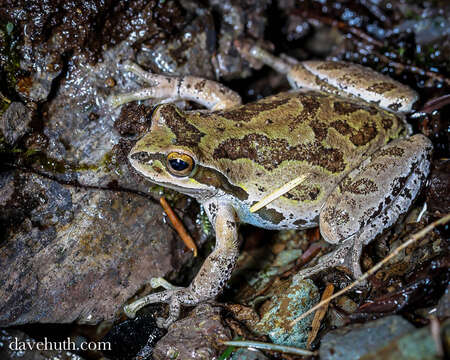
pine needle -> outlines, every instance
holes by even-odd
[[[301,183],[307,178],[307,174],[304,174],[290,181],[271,193],[266,196],[250,208],[250,212],[252,213],[257,211],[269,204],[271,202],[275,200],[291,190],[297,186]]]

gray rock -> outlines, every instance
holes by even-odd
[[[319,299],[319,291],[312,281],[308,279],[299,281],[294,280],[290,286],[281,293],[271,297],[271,302],[269,306],[262,316],[260,322],[256,325],[255,330],[262,335],[268,335],[274,343],[279,344],[300,347],[305,347],[313,316],[312,314],[304,319],[298,322],[292,327],[288,324],[292,321],[312,307]]]
[[[18,139],[19,139],[24,135],[30,130],[29,126],[32,119],[32,111],[23,104],[19,102],[12,102],[2,115],[0,123],[0,129],[3,133],[6,142],[10,145],[14,145]]]
[[[436,316],[441,319],[447,318],[450,317],[450,284],[446,289],[443,295],[439,301],[437,307],[436,312]]]
[[[35,175],[15,173],[3,176],[0,194],[0,210],[4,224],[11,226],[0,246],[0,269],[9,269],[0,273],[0,322],[2,326],[39,322],[65,323],[75,321],[94,323],[104,319],[114,319],[126,300],[133,296],[152,276],[163,276],[172,270],[173,253],[173,234],[163,221],[159,205],[149,202],[147,198],[132,193],[83,189],[62,185],[57,182]],[[8,224],[6,220],[14,218],[16,223]]]
[[[220,345],[220,341],[226,341],[231,339],[231,331],[222,324],[220,314],[220,308],[205,303],[198,306],[191,312],[187,318],[177,321],[170,326],[167,333],[156,345],[153,352],[153,356],[155,360],[162,360],[175,358],[186,360],[207,360],[216,359],[226,347]]]
[[[386,346],[396,338],[409,332],[414,330],[414,326],[399,316],[390,316],[362,324],[355,324],[329,332],[322,338],[319,353],[321,360],[357,360]]]
[[[261,351],[254,349],[249,349],[241,348],[234,352],[231,359],[234,360],[267,360],[270,359],[261,352]]]

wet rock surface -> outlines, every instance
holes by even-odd
[[[391,316],[363,324],[354,324],[328,333],[322,338],[320,350],[320,358],[324,360],[346,360],[359,359],[388,345],[394,339],[413,330],[414,326],[399,316]]]
[[[17,141],[29,131],[31,130],[30,123],[32,120],[32,111],[23,104],[19,102],[12,102],[4,112],[1,117],[0,128],[5,138],[5,142],[10,145],[14,145]]]
[[[298,322],[294,326],[290,326],[290,323],[314,305],[319,299],[319,293],[317,288],[311,280],[306,280],[300,281],[294,280],[292,284],[278,295],[272,296],[268,306],[263,310],[263,314],[261,320],[255,327],[256,332],[260,334],[267,335],[273,343],[303,348],[305,346],[312,320],[312,315]]]
[[[215,359],[225,347],[219,343],[223,341],[231,340],[231,332],[221,321],[220,308],[207,304],[202,304],[198,306],[185,318],[176,322],[169,327],[167,333],[156,345],[153,352],[153,356],[155,360],[169,359],[174,357],[187,360],[202,359]]]
[[[124,192],[89,190],[66,186],[34,174],[20,174],[16,173],[2,174],[1,201],[3,220],[15,219],[14,227],[2,242],[0,252],[0,260],[3,269],[9,269],[0,275],[0,315],[0,324],[7,325],[41,322],[70,322],[74,321],[94,323],[104,319],[114,319],[122,304],[135,293],[153,276],[162,276],[173,269],[171,262],[173,235],[163,223],[159,207],[143,196]]]
[[[122,322],[114,326],[106,335],[102,340],[111,343],[111,350],[102,352],[108,357],[113,360],[118,360],[136,358],[142,360],[151,358],[155,344],[159,341],[166,331],[157,327],[155,317],[151,314],[152,306],[144,312],[141,312],[139,316],[134,319],[130,319]]]

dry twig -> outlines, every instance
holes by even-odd
[[[321,322],[325,315],[328,309],[329,302],[328,302],[316,312],[312,322],[312,328],[308,336],[307,344],[307,348],[310,349],[312,343],[315,339],[318,333],[321,323]],[[325,301],[333,294],[334,290],[334,284],[328,283],[322,295],[321,301]]]
[[[186,230],[184,226],[168,203],[164,197],[160,197],[160,203],[167,215],[172,224],[179,235],[187,247],[193,252],[195,258],[198,252],[197,253],[197,248],[193,240]]]

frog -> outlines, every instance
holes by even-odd
[[[125,313],[132,318],[140,308],[152,303],[166,303],[170,306],[168,318],[158,318],[158,326],[167,328],[179,318],[181,306],[193,306],[216,298],[229,280],[238,258],[241,242],[238,233],[239,224],[244,223],[271,230],[319,228],[323,239],[334,246],[334,250],[320,257],[317,263],[299,271],[294,278],[304,279],[334,267],[345,270],[357,278],[362,275],[360,260],[363,247],[393,226],[397,220],[406,214],[423,186],[429,173],[433,147],[431,141],[422,134],[412,134],[405,117],[419,97],[414,90],[369,68],[347,62],[322,60],[301,62],[286,56],[276,57],[256,44],[242,50],[246,57],[267,65],[286,76],[292,90],[263,98],[244,105],[238,93],[215,81],[193,76],[177,76],[154,74],[129,61],[123,64],[124,71],[129,71],[151,86],[130,93],[113,95],[109,99],[110,106],[116,107],[131,101],[151,99],[158,103],[152,114],[150,130],[137,141],[127,156],[132,168],[151,182],[195,198],[205,209],[216,236],[216,245],[188,287],[176,287],[165,281],[154,282],[154,286],[163,286],[165,290],[152,293],[124,307]],[[299,185],[254,213],[249,209],[269,193],[300,176],[306,177]],[[204,109],[185,110],[180,104],[187,100],[202,105]]]

